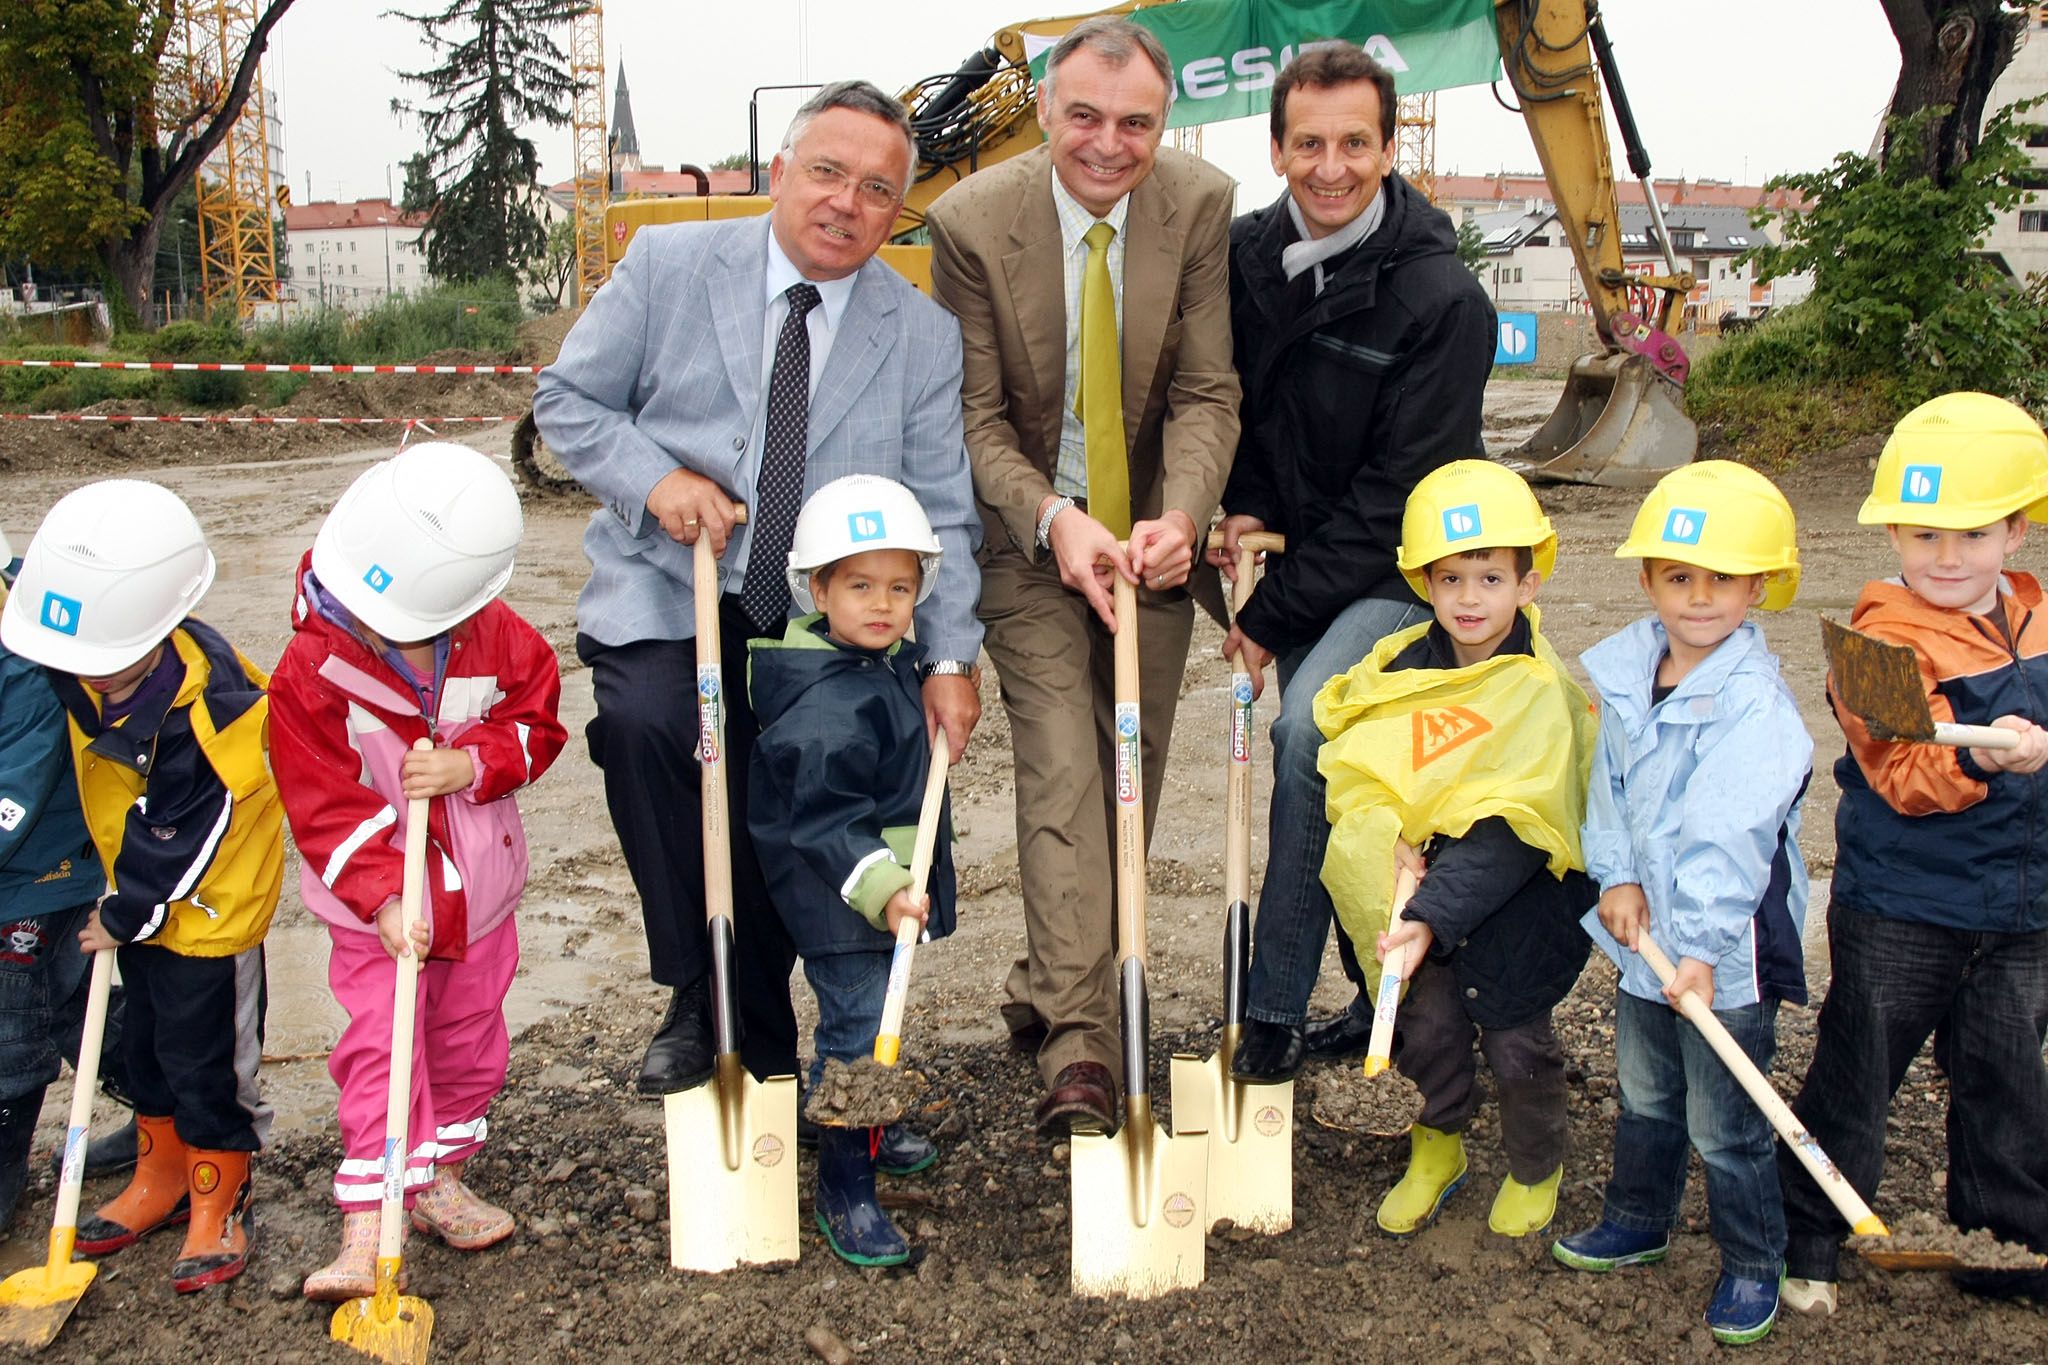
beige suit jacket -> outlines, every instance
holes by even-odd
[[[970,176],[940,197],[926,215],[932,238],[934,297],[961,321],[965,436],[989,546],[1012,546],[1036,561],[1035,524],[1041,502],[1051,495],[1065,396],[1066,327],[1060,229],[1052,194],[1050,152],[1041,148]],[[1134,520],[1145,520],[1178,508],[1204,531],[1216,506],[1237,444],[1240,388],[1233,365],[1228,278],[1228,238],[1235,188],[1228,176],[1197,157],[1162,147],[1153,172],[1131,193],[1125,236],[1121,348],[1124,416]]]

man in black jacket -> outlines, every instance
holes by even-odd
[[[1260,688],[1265,664],[1275,663],[1283,710],[1273,729],[1275,773],[1267,867],[1256,923],[1245,1032],[1235,1055],[1235,1078],[1253,1083],[1289,1080],[1302,1062],[1307,1001],[1317,977],[1333,908],[1319,877],[1328,835],[1311,700],[1324,682],[1361,659],[1381,637],[1426,615],[1394,567],[1404,501],[1422,476],[1453,459],[1481,455],[1481,405],[1494,347],[1495,315],[1486,294],[1457,256],[1451,220],[1392,171],[1396,97],[1392,75],[1350,43],[1308,47],[1276,78],[1272,106],[1272,163],[1289,185],[1278,201],[1233,223],[1231,250],[1235,361],[1243,385],[1242,434],[1223,498],[1225,547],[1210,558],[1229,571],[1240,535],[1266,529],[1288,537],[1287,553],[1272,564],[1224,643],[1225,658],[1241,648]],[[1371,1019],[1362,993],[1342,1017],[1317,1027],[1307,1045],[1323,1056],[1362,1050]],[[1363,980],[1340,934],[1347,976]]]

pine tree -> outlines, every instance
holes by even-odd
[[[569,23],[587,0],[451,0],[434,14],[400,14],[419,27],[440,63],[425,71],[399,73],[402,79],[425,88],[429,101],[417,106],[394,100],[394,111],[416,113],[426,138],[425,171],[434,189],[432,235],[427,244],[428,269],[441,280],[469,280],[510,275],[545,250],[546,230],[536,206],[539,158],[533,141],[518,134],[520,125],[536,121],[552,127],[567,124],[575,87],[564,51],[551,31]],[[414,199],[416,186],[410,165],[406,199]]]

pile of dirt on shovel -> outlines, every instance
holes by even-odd
[[[2048,1259],[2020,1244],[2002,1241],[1983,1228],[1963,1233],[1933,1213],[1915,1212],[1898,1219],[1889,1237],[1859,1236],[1848,1239],[1851,1248],[1860,1252],[1927,1252],[1953,1255],[1962,1267],[1980,1270],[2039,1270],[2048,1266]]]
[[[820,1080],[810,1091],[804,1114],[820,1126],[862,1128],[896,1123],[924,1092],[927,1080],[919,1073],[900,1067],[885,1066],[869,1056],[849,1064],[832,1057],[826,1060]]]
[[[1320,1073],[1311,1081],[1310,1113],[1315,1122],[1331,1129],[1385,1136],[1405,1134],[1423,1109],[1424,1097],[1414,1082],[1392,1068],[1368,1080],[1358,1064],[1345,1064]]]

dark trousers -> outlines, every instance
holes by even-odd
[[[264,971],[261,946],[227,957],[184,956],[147,943],[124,945],[117,952],[126,991],[122,1046],[124,1064],[138,1115],[174,1117],[176,1134],[189,1147],[205,1150],[254,1152],[261,1148],[255,1078],[261,1050],[260,1027]]]
[[[47,1085],[59,1076],[63,1055],[75,1058],[86,1004],[90,962],[76,938],[92,907],[89,903],[68,909],[17,918],[0,925],[0,1104],[34,1096],[38,1101]]]
[[[654,640],[609,647],[579,634],[578,654],[592,669],[597,714],[585,730],[592,758],[604,774],[608,808],[641,903],[653,980],[672,989],[694,983],[710,970],[705,918],[695,642]],[[724,596],[720,606],[727,781],[735,945],[735,990],[743,1063],[758,1078],[795,1073],[797,1029],[788,989],[797,954],[766,889],[748,826],[748,770],[758,728],[746,691],[748,638],[754,633],[734,597]]]
[[[1531,1186],[1549,1177],[1562,1163],[1567,1137],[1566,1089],[1562,1051],[1548,1011],[1515,1027],[1481,1029],[1466,1012],[1454,969],[1432,958],[1417,969],[1399,1009],[1393,1059],[1403,1075],[1414,1081],[1426,1099],[1419,1123],[1442,1132],[1462,1132],[1480,1104],[1474,1046],[1476,1041],[1494,1075],[1501,1114],[1502,1141],[1514,1179]]]
[[[2014,934],[1972,932],[1882,917],[1835,902],[1828,909],[1832,981],[1818,1017],[1814,1057],[1793,1109],[1862,1198],[1874,1202],[1883,1171],[1888,1109],[1909,1065],[1932,1033],[1936,1060],[1949,1080],[1947,1213],[1960,1230],[1989,1229],[1995,1236],[2048,1253],[2048,1072],[2042,1057],[2048,1035],[2048,931]],[[1790,1152],[1781,1147],[1778,1156],[1788,1221],[1787,1273],[1794,1277],[1834,1281],[1844,1221]],[[2003,1281],[2030,1280],[2026,1292],[2048,1292],[2048,1273],[2005,1275]],[[1998,1289],[2002,1280],[1988,1275],[1977,1288]]]

